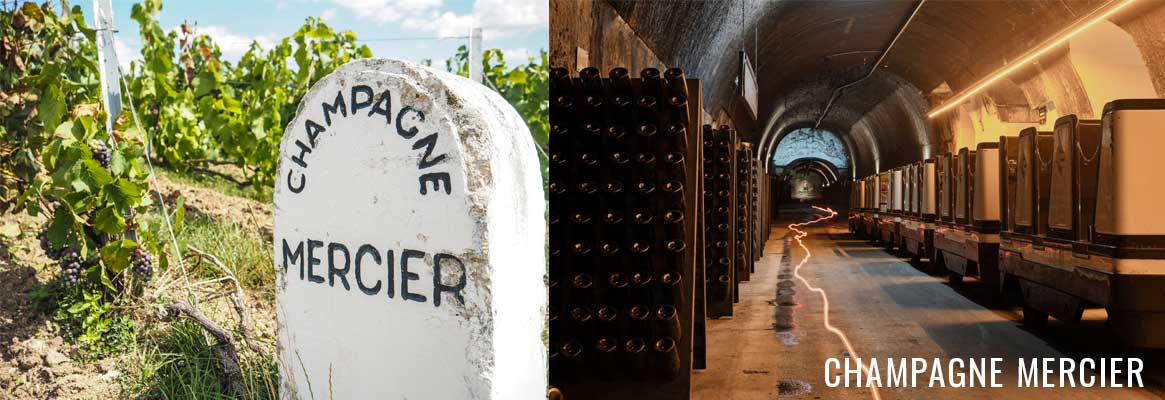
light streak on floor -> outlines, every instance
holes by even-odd
[[[799,273],[801,268],[809,261],[812,256],[810,249],[806,246],[802,240],[809,233],[798,228],[828,220],[838,215],[832,209],[813,206],[813,209],[829,213],[829,216],[821,216],[811,221],[789,224],[788,228],[796,234],[793,238],[805,253],[803,257],[793,270],[793,274],[811,291],[818,293],[821,297],[823,304],[823,319],[825,328],[840,338],[847,350],[849,357],[855,361],[862,371],[869,375],[869,369],[864,365],[845,332],[830,323],[830,305],[828,295],[825,290],[814,286],[804,277]],[[877,386],[870,387],[872,396],[875,400],[881,399]]]

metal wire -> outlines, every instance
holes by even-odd
[[[163,216],[174,250],[181,271],[185,289],[189,298],[194,306],[198,307],[198,297],[191,289],[187,270],[183,256],[173,228],[173,224],[170,219],[170,215],[164,199],[159,191],[154,191],[162,211]],[[123,72],[119,66],[120,81],[125,86],[126,92],[125,94],[134,123],[143,138],[144,144],[144,154],[150,174],[150,181],[156,188],[157,184],[156,173],[151,159],[152,141],[149,137],[146,131],[141,128],[140,121],[136,113],[136,108],[129,93],[130,88]]]

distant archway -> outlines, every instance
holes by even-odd
[[[823,159],[810,157],[797,159],[782,167],[778,170],[780,174],[795,174],[807,172],[811,172],[820,175],[824,184],[831,184],[840,180],[844,177],[839,169],[829,161]]]
[[[775,171],[788,167],[799,160],[808,159],[816,159],[831,164],[834,170],[848,170],[851,166],[851,157],[847,147],[838,135],[830,131],[806,127],[793,130],[780,139],[771,159]]]

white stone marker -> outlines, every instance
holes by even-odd
[[[348,63],[315,84],[300,104],[297,115],[284,132],[274,199],[274,257],[277,274],[277,310],[282,398],[294,399],[544,399],[546,391],[546,346],[542,339],[547,303],[545,280],[545,205],[535,146],[521,117],[502,97],[481,85],[445,72],[397,60],[361,60]]]

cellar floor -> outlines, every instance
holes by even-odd
[[[948,359],[1003,358],[998,388],[927,388],[932,371],[918,375],[917,388],[881,388],[882,399],[953,399],[1016,398],[1031,396],[1061,400],[1103,398],[1136,399],[1159,399],[1165,392],[1165,351],[1138,352],[1145,364],[1146,389],[1109,388],[1071,389],[1017,388],[1018,359],[1050,357],[1128,357],[1105,326],[1103,310],[1089,310],[1079,325],[1071,326],[1052,319],[1044,331],[1032,332],[1020,324],[1021,312],[1014,308],[988,309],[977,294],[977,281],[971,279],[952,287],[944,278],[924,272],[927,264],[913,264],[869,242],[851,237],[840,217],[827,225],[810,226],[805,241],[813,257],[799,271],[809,284],[824,290],[830,302],[830,323],[847,335],[855,352],[863,359],[877,358],[883,366],[886,358],[941,358],[944,377]],[[815,399],[861,399],[874,397],[868,388],[826,387],[825,362],[830,357],[843,361],[847,353],[841,338],[824,328],[822,296],[793,276],[793,269],[806,254],[788,234],[787,223],[808,219],[807,213],[782,214],[782,222],[776,224],[750,282],[741,284],[741,296],[733,317],[707,321],[707,369],[693,372],[693,399],[772,399],[780,397]]]

